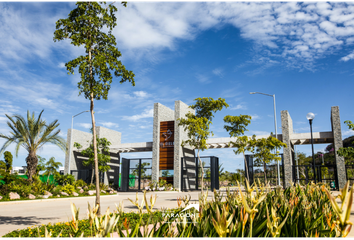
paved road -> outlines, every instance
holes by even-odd
[[[0,203],[0,237],[16,229],[23,229],[30,226],[67,221],[71,218],[71,212],[70,203],[73,202],[80,210],[79,218],[82,219],[87,218],[87,203],[89,202],[92,207],[95,201],[95,196],[90,197],[73,198],[59,199],[48,199],[27,201],[5,202]],[[123,200],[125,212],[137,211],[137,208],[127,199],[129,198],[135,200],[136,196],[135,193],[117,193],[119,195],[101,196],[101,204],[102,208],[101,212],[104,213],[109,206],[111,212],[116,209],[115,203],[116,204]],[[158,210],[162,208],[177,208],[177,197],[184,196],[190,194],[192,203],[198,200],[198,196],[199,192],[191,192],[187,193],[183,192],[157,192],[158,197],[154,209]],[[139,202],[140,204],[143,197],[143,193],[138,193]],[[353,207],[350,219],[354,223],[354,209]],[[354,230],[353,229],[347,237],[354,237]],[[149,202],[150,195],[157,193],[147,193],[148,200]],[[212,199],[213,194],[209,192],[209,199]],[[333,193],[336,195],[339,193]]]
[[[91,206],[94,206],[95,198],[93,195],[92,197],[88,197],[56,199],[48,199],[27,201],[5,202],[0,203],[0,237],[16,229],[22,229],[31,226],[52,223],[67,221],[72,217],[70,203],[74,203],[80,210],[79,218],[82,219],[87,218],[87,207],[89,202]],[[101,213],[105,213],[105,212],[109,206],[111,212],[115,210],[116,208],[115,204],[119,205],[119,202],[123,200],[125,212],[137,211],[137,209],[128,199],[136,200],[136,193],[118,193],[118,195],[101,196]],[[157,192],[158,197],[154,209],[158,210],[162,208],[177,208],[177,197],[190,194],[193,201],[198,201],[198,192],[184,193],[186,192]],[[139,193],[139,204],[143,198],[143,193]],[[156,193],[147,193],[148,202],[151,195]],[[209,194],[211,199],[212,194]]]

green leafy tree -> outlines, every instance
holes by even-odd
[[[56,22],[56,30],[54,33],[54,41],[58,41],[66,39],[70,39],[72,45],[85,48],[85,54],[74,59],[65,64],[67,69],[70,74],[74,74],[74,69],[78,68],[78,70],[81,75],[81,81],[78,82],[79,94],[84,93],[85,98],[90,100],[90,109],[92,121],[95,170],[96,180],[98,176],[99,163],[96,146],[96,136],[94,112],[94,100],[107,99],[110,86],[112,82],[112,73],[117,77],[121,78],[120,83],[127,82],[131,82],[135,87],[134,72],[126,70],[125,66],[118,59],[122,56],[116,47],[116,40],[112,33],[113,28],[117,25],[116,20],[115,13],[118,9],[112,4],[106,5],[106,3],[90,2],[76,2],[77,7],[69,13],[69,17],[65,19],[61,19]],[[96,205],[100,205],[100,198],[99,181],[96,181]],[[100,216],[100,207],[97,214]],[[126,2],[121,3],[126,7]]]
[[[236,141],[231,141],[230,144],[234,147],[238,149],[233,151],[237,155],[242,153],[244,157],[244,161],[245,163],[246,169],[248,169],[245,153],[247,151],[253,151],[254,146],[250,143],[253,143],[254,141],[250,141],[248,137],[247,136],[243,136],[245,131],[249,131],[246,127],[251,123],[252,116],[246,115],[233,116],[228,115],[224,117],[224,122],[230,125],[225,125],[224,128],[229,133],[230,137],[236,137]],[[246,171],[246,176],[249,182],[249,176],[248,171]],[[255,135],[253,135],[252,138],[253,140],[255,139]]]
[[[58,171],[60,166],[62,166],[62,163],[60,162],[56,162],[54,157],[51,157],[45,164],[45,170],[44,175],[47,175],[47,183],[48,183],[50,175],[55,175],[60,173]]]
[[[38,155],[37,156],[38,160],[38,164],[36,170],[36,175],[40,175],[38,174],[42,171],[46,171],[45,170],[46,159]]]
[[[2,175],[7,172],[7,169],[5,161],[1,160],[0,163],[0,175]]]
[[[150,165],[151,164],[147,162],[143,162],[142,164],[141,162],[140,170],[141,174],[141,178],[145,178],[147,177],[146,173],[148,165],[149,167]],[[135,168],[132,172],[132,174],[136,176],[137,178],[139,175],[139,164],[136,164]]]
[[[352,147],[341,147],[343,148],[339,148],[339,150],[337,152],[339,156],[343,156],[345,158],[354,158],[354,148]],[[350,130],[354,130],[354,124],[350,121],[348,120],[344,122],[348,127]],[[351,143],[354,144],[354,142]]]
[[[195,110],[195,114],[188,112],[185,116],[185,118],[180,118],[177,120],[178,126],[182,126],[187,133],[188,137],[188,140],[182,142],[182,147],[186,144],[197,149],[197,156],[200,164],[202,176],[201,181],[201,189],[202,195],[204,192],[204,171],[201,159],[200,160],[199,152],[207,149],[206,141],[210,135],[213,135],[209,128],[212,123],[213,114],[218,111],[222,110],[223,107],[227,107],[229,106],[225,101],[225,99],[219,98],[217,101],[212,98],[208,98],[204,97],[195,99],[196,103],[190,106],[190,108]]]
[[[27,175],[29,180],[32,181],[32,177],[36,174],[36,169],[38,164],[38,160],[36,152],[43,147],[44,144],[50,143],[59,146],[64,152],[66,149],[66,143],[64,139],[59,136],[60,130],[56,128],[60,125],[57,120],[55,120],[49,124],[41,118],[44,110],[43,109],[36,120],[35,116],[34,111],[31,116],[29,111],[27,111],[27,119],[19,115],[15,115],[11,117],[6,114],[5,115],[11,121],[7,121],[7,124],[11,129],[10,135],[5,135],[0,132],[0,138],[6,139],[5,143],[0,150],[0,154],[12,143],[16,143],[15,152],[16,150],[16,158],[18,155],[19,149],[21,146],[28,151],[28,155],[26,159],[27,167]]]
[[[165,171],[162,171],[161,175],[162,173],[162,177],[170,177],[170,174],[168,170],[163,170]]]
[[[4,157],[6,165],[6,168],[9,173],[11,173],[13,160],[13,154],[12,156],[11,152],[7,151],[4,152]]]
[[[105,138],[96,138],[97,160],[98,158],[98,171],[101,172],[106,172],[111,169],[109,165],[106,164],[110,162],[110,160],[111,160],[109,151],[109,147],[112,143]],[[93,142],[91,142],[90,146],[87,148],[81,151],[81,154],[86,157],[88,157],[88,160],[84,160],[83,163],[84,166],[91,166],[93,170],[92,172],[91,181],[91,185],[93,182],[96,164],[95,163],[95,156],[94,151]],[[75,142],[74,145],[77,149],[81,149],[82,147],[80,144]],[[96,179],[100,179],[97,177],[96,175]],[[100,181],[95,181],[98,182]]]
[[[279,152],[277,150],[274,154],[272,151],[276,150],[282,147],[286,147],[287,145],[279,140],[271,136],[267,137],[269,138],[263,138],[255,140],[252,141],[252,145],[255,146],[254,161],[256,166],[263,165],[264,171],[264,177],[265,183],[267,182],[266,173],[266,164],[269,164],[272,160],[279,161],[282,159],[278,155]]]

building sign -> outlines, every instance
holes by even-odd
[[[163,121],[165,122],[160,122],[160,146],[159,153],[160,151],[159,164],[159,169],[162,170],[172,170],[173,168],[174,154],[174,121]]]

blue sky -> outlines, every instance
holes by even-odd
[[[282,3],[241,3],[189,2],[177,3],[129,2],[126,9],[118,4],[117,25],[113,32],[117,40],[117,45],[123,56],[121,60],[126,68],[135,72],[136,87],[132,87],[129,83],[119,84],[119,79],[114,79],[107,101],[95,101],[95,116],[98,126],[104,126],[122,132],[122,143],[152,141],[152,114],[153,104],[158,102],[173,109],[175,99],[192,105],[196,97],[225,98],[230,107],[216,114],[212,128],[216,137],[227,137],[222,118],[227,114],[234,115],[246,114],[254,116],[247,135],[263,135],[274,131],[273,98],[261,95],[250,95],[249,92],[260,92],[276,95],[278,132],[281,133],[280,110],[288,110],[292,118],[296,132],[309,132],[309,125],[305,115],[309,112],[317,114],[313,124],[313,131],[330,131],[330,106],[339,106],[341,121],[354,120],[353,108],[350,98],[353,90],[354,34],[354,3],[319,3],[313,2],[302,4],[296,2]],[[63,64],[84,53],[83,48],[71,46],[68,41],[53,42],[56,20],[66,18],[69,12],[75,7],[75,3],[23,3],[0,3],[0,95],[0,133],[9,134],[5,114],[18,114],[25,115],[27,110],[38,112],[44,109],[43,117],[49,122],[58,118],[64,139],[71,124],[71,116],[89,109],[89,101],[78,95],[77,83],[80,74],[68,75]],[[217,155],[227,171],[243,168],[242,156],[234,156],[232,149],[207,150],[203,155]],[[48,159],[53,156],[64,164],[65,154],[56,146],[46,145],[37,154]],[[74,119],[74,129],[89,131],[91,120],[87,112]],[[18,158],[14,158],[14,166],[24,166],[27,153],[21,148]],[[343,139],[354,134],[342,123]],[[150,157],[151,153],[138,154],[130,153],[122,157]],[[305,145],[297,149],[309,155],[312,147]],[[326,145],[315,145],[315,151],[325,150]],[[14,146],[9,149],[14,155]]]

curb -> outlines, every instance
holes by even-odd
[[[92,196],[75,197],[65,198],[61,198],[43,199],[26,200],[12,201],[0,202],[0,206],[3,205],[19,204],[24,203],[40,202],[55,201],[71,200],[75,199],[79,199],[92,198],[97,197],[94,195]],[[100,195],[100,197],[107,197],[118,196],[118,194],[114,194],[116,195]]]

